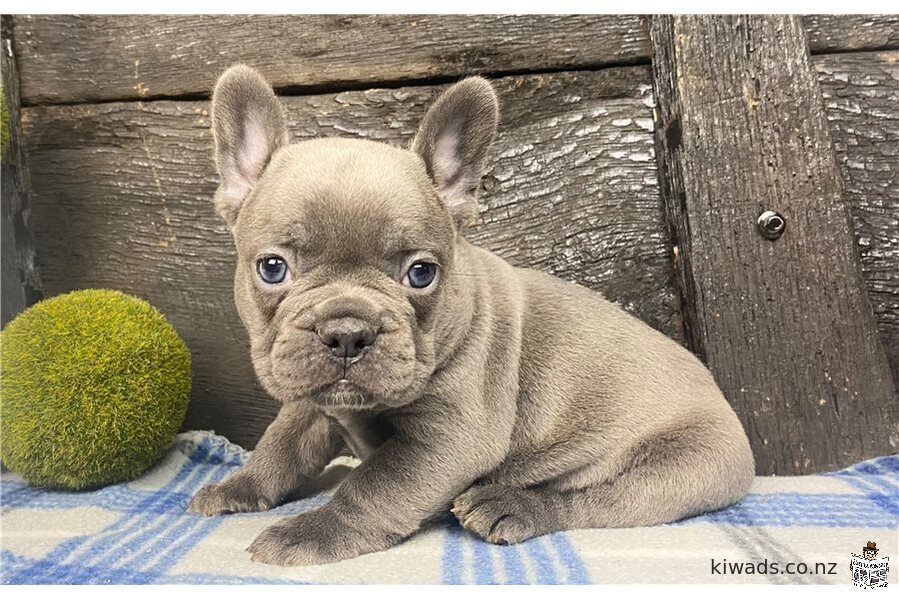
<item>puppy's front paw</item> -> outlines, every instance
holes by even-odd
[[[504,545],[520,542],[544,533],[544,527],[540,525],[540,500],[532,491],[495,484],[470,487],[455,500],[452,511],[463,527],[491,543]]]
[[[193,498],[188,506],[188,511],[210,516],[232,513],[265,511],[272,508],[275,502],[261,493],[257,486],[251,481],[238,475],[218,484],[212,484],[202,487]]]
[[[400,538],[379,533],[372,529],[354,528],[343,521],[326,506],[319,509],[286,519],[263,531],[246,550],[252,553],[252,560],[275,565],[316,565],[330,563],[385,549],[396,543]]]

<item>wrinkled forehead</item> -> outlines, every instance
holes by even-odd
[[[326,255],[327,260],[358,261],[374,255],[388,256],[395,252],[418,250],[440,251],[452,242],[451,220],[428,180],[422,165],[412,153],[380,144],[350,140],[316,140],[289,147],[278,153],[262,178],[255,194],[241,214],[236,231],[241,251],[262,251],[267,246],[291,245],[308,256]]]

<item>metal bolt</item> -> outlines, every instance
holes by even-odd
[[[775,240],[781,237],[786,227],[785,219],[778,213],[770,210],[766,210],[758,217],[757,224],[759,230],[764,237],[771,240]]]

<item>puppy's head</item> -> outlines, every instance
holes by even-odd
[[[220,186],[215,197],[215,207],[231,228],[239,254],[234,290],[238,311],[250,334],[253,363],[261,382],[274,397],[284,402],[307,398],[324,406],[365,408],[402,405],[411,401],[433,373],[441,345],[440,325],[453,315],[455,242],[458,227],[476,214],[476,194],[486,154],[496,130],[498,115],[496,96],[486,80],[472,77],[453,86],[439,98],[424,119],[409,150],[364,140],[318,139],[290,145],[284,109],[265,80],[250,67],[236,65],[223,74],[213,90],[212,119]]]

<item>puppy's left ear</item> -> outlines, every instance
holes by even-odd
[[[424,118],[410,148],[424,160],[427,172],[458,225],[473,220],[477,213],[477,193],[489,148],[495,136],[499,118],[498,100],[492,86],[486,79],[479,77],[470,77],[452,86],[437,99]]]
[[[256,185],[276,150],[288,144],[287,120],[283,107],[276,97],[271,87],[259,72],[245,65],[237,65],[228,69],[219,79],[214,88],[212,98],[212,125],[215,141],[216,166],[220,176],[220,185],[215,197],[216,209],[230,227],[234,226],[241,206]]]

